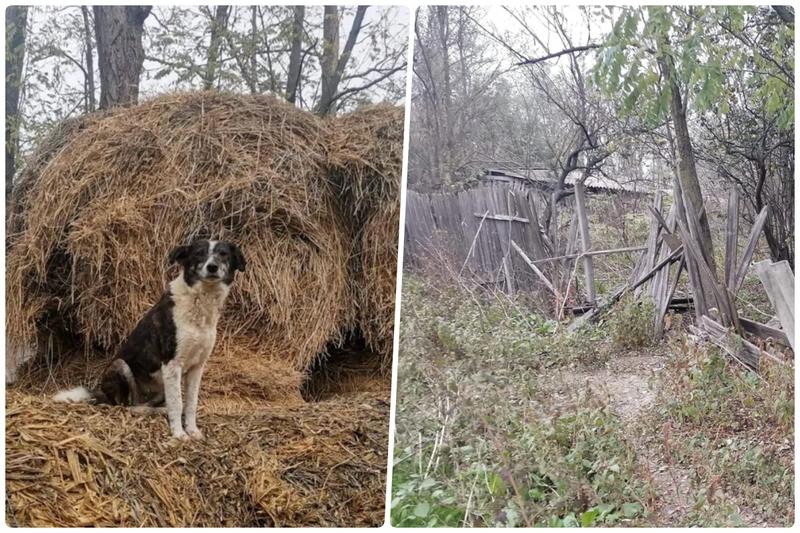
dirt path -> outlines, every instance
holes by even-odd
[[[562,377],[567,383],[577,384],[590,389],[597,395],[607,401],[612,410],[627,422],[634,421],[642,411],[651,406],[655,399],[655,392],[649,384],[664,365],[664,357],[655,355],[638,356],[622,357],[609,361],[604,368],[573,371],[565,371]]]
[[[675,463],[669,456],[667,443],[673,438],[663,433],[654,435],[649,431],[642,431],[641,417],[657,400],[658,373],[665,367],[666,355],[627,355],[611,360],[602,368],[570,370],[563,370],[559,377],[561,393],[566,393],[564,387],[574,390],[588,389],[604,401],[623,421],[636,449],[644,470],[649,477],[655,493],[656,505],[648,519],[647,525],[670,527],[685,525],[684,520],[694,504],[690,469]],[[750,526],[764,526],[768,524],[768,519],[748,509],[740,508],[739,513],[744,523]],[[718,497],[722,500],[728,499],[720,490]]]
[[[692,505],[691,494],[690,471],[678,465],[671,464],[665,453],[664,440],[644,434],[637,426],[641,416],[656,400],[657,375],[664,367],[666,359],[663,355],[625,355],[607,362],[602,368],[563,370],[559,377],[561,393],[566,393],[564,386],[573,389],[590,389],[594,395],[604,400],[615,413],[620,416],[633,439],[643,466],[652,483],[658,504],[648,520],[648,525],[674,526]]]

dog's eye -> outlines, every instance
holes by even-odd
[[[229,255],[227,252],[223,251],[219,253],[220,257],[225,258]]]

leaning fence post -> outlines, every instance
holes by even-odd
[[[575,194],[575,208],[577,213],[581,238],[582,250],[584,253],[590,251],[591,247],[588,224],[588,219],[585,207],[585,195],[583,181],[579,181],[574,184]],[[592,257],[588,255],[584,255],[583,259],[587,290],[587,297],[589,305],[594,305],[596,300],[596,291],[595,287],[593,261]]]

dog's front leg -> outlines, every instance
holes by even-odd
[[[167,412],[171,432],[173,437],[178,439],[185,440],[189,438],[183,428],[182,421],[182,413],[183,407],[181,385],[182,370],[177,361],[173,360],[162,366],[162,374]]]
[[[186,396],[187,396],[185,413],[186,419],[186,431],[192,438],[199,439],[203,438],[202,432],[197,428],[196,419],[200,385],[205,364],[200,364],[193,367],[187,371]]]

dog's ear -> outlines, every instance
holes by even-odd
[[[230,242],[230,246],[232,255],[232,266],[234,270],[238,270],[244,272],[246,265],[246,261],[240,249],[234,244]]]
[[[180,263],[182,264],[189,256],[191,248],[188,246],[178,246],[171,251],[168,258],[169,264]]]

